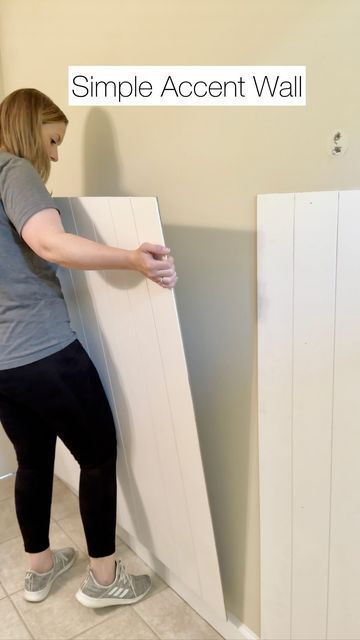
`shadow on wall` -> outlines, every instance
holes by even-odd
[[[235,614],[240,620],[244,620],[244,581],[246,572],[255,570],[246,566],[248,535],[249,460],[255,449],[251,442],[251,431],[257,418],[251,415],[251,405],[256,383],[257,335],[253,320],[256,315],[256,285],[253,281],[256,257],[256,235],[245,231],[163,225],[166,242],[175,257],[179,280],[176,287],[177,304],[189,374],[210,505],[213,520],[227,609]]]
[[[121,186],[122,166],[118,151],[118,136],[113,127],[111,120],[103,109],[97,107],[90,110],[86,121],[84,137],[83,164],[84,168],[84,195],[89,196],[130,196],[134,194],[126,193]]]

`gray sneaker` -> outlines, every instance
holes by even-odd
[[[151,578],[147,575],[129,575],[125,570],[125,566],[121,560],[117,560],[115,578],[112,584],[106,586],[100,585],[95,578],[89,566],[86,576],[76,594],[77,600],[86,607],[98,608],[115,605],[123,605],[135,603],[141,600],[149,591],[151,587]]]
[[[44,600],[47,596],[55,579],[60,575],[71,567],[75,561],[76,555],[75,549],[71,548],[64,548],[52,552],[53,558],[53,567],[49,572],[40,574],[33,570],[27,570],[25,577],[25,583],[24,596],[26,600],[33,602],[38,602]]]

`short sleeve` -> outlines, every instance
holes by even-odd
[[[0,176],[0,196],[6,214],[20,235],[22,228],[27,220],[34,214],[39,211],[48,208],[53,208],[59,210],[46,188],[40,176],[34,167],[28,160],[9,154],[9,160],[1,167]]]

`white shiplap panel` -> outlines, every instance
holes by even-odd
[[[171,416],[171,425],[176,444],[186,499],[186,504],[196,555],[196,560],[202,597],[221,617],[226,618],[217,553],[201,457],[199,440],[196,425],[179,322],[175,303],[174,292],[163,290],[149,279],[146,283],[149,291],[163,370],[166,378],[166,387]],[[146,198],[135,198],[132,202],[139,242],[149,241],[162,243],[162,235],[156,200],[152,200],[152,211]]]
[[[293,407],[293,570],[292,593],[292,638],[302,640],[323,640],[326,635],[328,562],[332,417],[336,255],[338,192],[296,193],[295,200],[294,261],[294,342]]]
[[[291,539],[292,527],[291,519],[292,477],[291,457],[292,451],[291,430],[292,408],[292,317],[293,295],[293,244],[294,194],[258,195],[257,206],[258,326],[259,394],[259,428],[261,571],[261,638],[266,639],[289,640],[291,625]]]
[[[164,290],[134,272],[73,271],[73,280],[81,311],[89,352],[98,369],[118,420],[121,441],[119,473],[126,468],[130,483],[123,490],[118,509],[129,507],[124,520],[119,513],[120,525],[143,544],[211,607],[222,619],[226,618],[216,551],[187,374],[173,292]],[[78,234],[116,246],[133,249],[144,240],[164,244],[155,198],[82,198],[71,200]],[[73,231],[71,220],[66,230]],[[143,217],[147,221],[142,229]]]
[[[359,550],[360,532],[360,466],[359,462],[360,442],[360,249],[360,191],[348,191],[339,193],[339,222],[336,323],[334,394],[333,453],[329,580],[328,631],[327,639],[332,640],[357,640],[360,636],[359,593],[360,575],[360,554]]]

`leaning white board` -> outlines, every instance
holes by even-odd
[[[118,523],[121,529],[146,548],[209,608],[222,619],[226,619],[218,560],[182,341],[174,294],[135,272],[114,270],[90,271],[60,269],[59,274],[74,330],[97,367],[114,413],[118,436]],[[133,250],[145,241],[165,245],[156,198],[146,197],[83,197],[79,198],[56,198],[66,231],[114,246]],[[77,491],[79,471],[78,465],[65,447],[60,445],[57,449],[55,472]]]
[[[360,638],[359,582],[360,578],[360,467],[359,462],[360,440],[360,286],[360,191],[332,191],[315,193],[269,194],[258,196],[258,277],[259,397],[261,566],[261,635],[262,639],[345,640]]]

